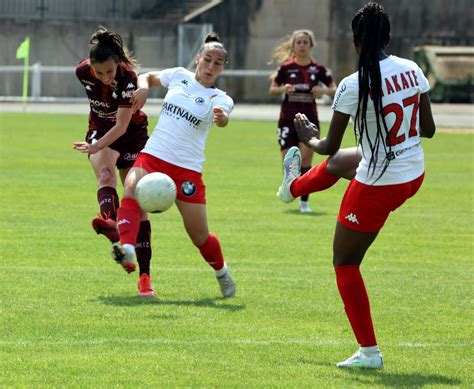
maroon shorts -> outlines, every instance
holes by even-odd
[[[346,190],[340,208],[338,218],[339,223],[352,230],[363,232],[376,232],[381,229],[390,214],[416,193],[421,186],[425,175],[423,174],[415,180],[405,183],[392,185],[376,186],[367,185],[359,182],[353,179]]]
[[[127,129],[127,132],[109,146],[108,147],[116,151],[120,154],[115,166],[119,169],[132,167],[139,153],[144,147],[148,139],[147,130],[146,126],[142,127],[136,127],[132,129]],[[108,131],[94,130],[89,130],[86,135],[86,141],[91,144],[102,138]]]
[[[299,143],[301,142],[296,131],[293,120],[284,120],[280,119],[278,123],[278,127],[277,131],[278,141],[280,148],[280,150],[286,150],[294,146],[298,147]],[[319,127],[319,122],[317,118],[311,117],[313,118],[309,118],[311,122],[315,124]]]
[[[191,203],[206,204],[205,191],[205,186],[203,182],[201,173],[174,165],[160,159],[149,154],[141,152],[138,156],[133,166],[144,169],[149,173],[156,172],[164,173],[171,177],[175,183],[177,188],[177,199],[186,202]]]

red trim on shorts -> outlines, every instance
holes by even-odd
[[[206,188],[202,179],[202,174],[198,172],[171,164],[156,157],[148,153],[140,152],[133,166],[139,168],[146,170],[148,173],[157,172],[161,172],[166,174],[172,178],[176,185],[177,189],[177,199],[189,203],[206,204],[205,191]]]
[[[416,179],[406,183],[391,185],[376,186],[363,184],[353,179],[346,190],[342,200],[338,216],[339,223],[350,229],[361,232],[377,232],[382,228],[390,213],[394,211],[403,204],[406,200],[415,195],[422,184],[424,177],[424,173]]]

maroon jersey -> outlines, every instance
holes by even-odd
[[[295,92],[290,95],[286,94],[281,107],[280,118],[280,123],[291,121],[292,122],[295,115],[298,112],[306,114],[309,120],[313,122],[318,122],[317,117],[317,112],[315,100],[311,92],[312,88],[321,82],[328,87],[333,81],[331,74],[325,67],[312,60],[308,65],[303,66],[299,65],[293,60],[289,60],[281,65],[278,70],[274,82],[279,85],[292,84],[295,88]]]
[[[137,76],[134,70],[123,63],[119,63],[115,80],[111,85],[105,85],[95,77],[88,59],[84,59],[76,66],[76,76],[84,87],[90,103],[89,126],[89,130],[96,130],[102,132],[106,132],[112,128],[116,122],[117,111],[119,107],[131,108],[131,103],[130,99],[132,94],[137,88]],[[147,116],[142,111],[138,111],[133,114],[129,125],[127,129],[127,133],[137,128],[142,128],[147,126]]]

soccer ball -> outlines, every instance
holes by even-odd
[[[176,200],[176,184],[168,175],[158,172],[153,172],[140,179],[136,187],[135,195],[140,206],[144,211],[152,213],[159,213],[168,210]]]

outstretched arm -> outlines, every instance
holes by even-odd
[[[312,148],[314,152],[323,155],[334,155],[340,148],[344,133],[350,117],[349,115],[336,111],[333,114],[327,137],[320,139],[320,135],[319,128],[307,119],[306,115],[299,113],[295,115],[294,123],[300,140],[308,146]]]
[[[159,76],[159,72],[150,72],[143,74],[139,75],[137,84],[138,88],[132,95],[131,99],[133,112],[142,109],[147,99],[148,95],[149,89],[152,88],[162,87]]]

